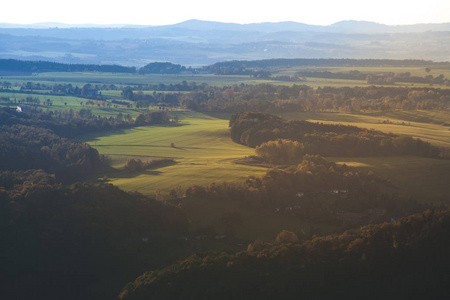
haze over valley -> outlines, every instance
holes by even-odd
[[[450,23],[388,26],[372,22],[354,21],[343,21],[327,26],[309,25],[301,23],[291,22],[239,24],[191,20],[176,24],[161,26],[110,26],[75,27],[62,24],[41,24],[22,26],[11,24],[0,24],[0,58],[9,58],[27,60],[41,60],[71,63],[100,64],[116,64],[139,67],[153,61],[165,61],[188,66],[199,66],[227,60],[252,60],[276,58],[331,58],[420,59],[438,61],[450,61]]]

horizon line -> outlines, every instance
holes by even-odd
[[[41,27],[38,29],[45,29],[58,28],[58,25],[68,28],[86,27],[87,28],[97,28],[104,27],[102,28],[125,27],[155,27],[172,26],[194,21],[201,22],[224,24],[242,25],[243,26],[248,25],[269,24],[292,23],[310,26],[325,27],[332,26],[341,23],[349,22],[362,23],[366,23],[392,27],[427,25],[436,25],[449,24],[450,22],[428,23],[399,24],[394,25],[390,25],[374,21],[360,20],[353,20],[351,19],[343,20],[326,25],[315,24],[311,24],[295,21],[271,21],[257,22],[243,23],[229,22],[193,19],[189,19],[175,23],[157,25],[129,23],[107,23],[109,24],[101,23],[67,23],[50,21],[30,23],[20,23],[0,22],[0,28],[6,25],[10,28],[31,27]],[[10,27],[12,26],[21,26],[19,27]]]

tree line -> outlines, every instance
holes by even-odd
[[[352,112],[406,110],[447,110],[450,105],[450,90],[445,89],[408,87],[378,87],[374,86],[364,87],[322,87],[314,88],[304,85],[283,86],[268,84],[249,85],[242,84],[224,87],[214,87],[206,85],[187,93],[175,94],[179,104],[189,109],[204,112],[220,112],[233,113],[245,111],[258,111],[274,113],[279,112],[304,111],[329,111]],[[175,98],[172,103],[176,103]]]
[[[5,125],[0,127],[0,142],[2,146],[0,150],[0,170],[9,170],[13,171],[33,169],[44,169],[47,173],[55,174],[59,181],[70,182],[81,178],[88,175],[97,173],[106,170],[107,166],[106,159],[100,155],[97,150],[84,143],[76,142],[59,136],[47,129],[17,124],[9,126]]]
[[[66,137],[71,137],[88,132],[126,128],[131,128],[136,126],[140,126],[160,124],[166,124],[171,122],[171,117],[168,111],[148,111],[140,112],[138,116],[134,119],[128,114],[125,115],[121,113],[114,117],[108,117],[93,114],[91,109],[83,108],[78,111],[70,110],[57,111],[44,110],[36,108],[27,109],[21,113],[9,108],[0,108],[0,125],[8,125],[21,124],[29,126],[36,126],[52,130],[57,134]]]
[[[271,75],[269,69],[274,68],[300,66],[360,67],[399,66],[415,66],[419,67],[440,66],[448,66],[449,62],[437,62],[421,60],[361,59],[308,59],[300,58],[298,59],[271,59],[247,61],[243,60],[239,61],[231,61],[219,62],[199,69],[195,69],[168,62],[152,62],[140,68],[115,65],[73,64],[68,64],[45,61],[24,61],[13,59],[0,59],[0,69],[3,71],[32,73],[35,72],[78,72],[89,71],[123,73],[158,74],[179,74],[184,72],[191,73],[196,73],[200,71],[225,75],[250,75],[256,77],[267,77]]]
[[[352,67],[379,67],[380,65],[385,66],[421,66],[426,67],[434,65],[440,65],[445,66],[449,65],[449,62],[437,62],[422,60],[407,59],[405,60],[379,59],[318,59],[310,58],[312,59],[301,58],[297,59],[276,59],[254,60],[250,61],[242,60],[228,61],[216,63],[208,67],[212,70],[216,68],[230,67],[237,68],[259,68],[263,69],[281,67],[306,66],[313,66]]]
[[[38,72],[83,72],[87,71],[91,72],[93,71],[104,72],[127,73],[136,73],[136,67],[128,67],[117,65],[105,65],[83,64],[68,64],[45,61],[26,61],[11,59],[0,59],[0,68],[2,71],[17,72],[33,73]]]
[[[393,134],[346,125],[315,123],[301,120],[291,121],[269,114],[252,112],[246,112],[232,115],[229,123],[232,140],[238,143],[257,148],[258,153],[270,161],[277,161],[294,157],[298,158],[305,154],[319,154],[325,156],[378,156],[401,155],[413,155],[438,158],[444,155],[439,148],[421,140],[407,136],[400,136]],[[281,153],[289,153],[286,158],[280,157]],[[283,141],[278,139],[290,140],[297,143]],[[275,142],[270,141],[280,140]]]
[[[158,62],[150,63],[140,68],[117,65],[107,65],[85,64],[68,64],[45,61],[25,61],[13,59],[0,59],[0,70],[8,72],[34,73],[43,72],[101,72],[124,73],[155,74],[178,74],[185,71],[192,71],[192,69],[179,65],[166,62]]]

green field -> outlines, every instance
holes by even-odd
[[[153,195],[156,190],[160,190],[166,195],[173,187],[180,186],[185,188],[191,185],[207,185],[213,182],[239,182],[251,175],[259,176],[266,172],[265,168],[261,168],[237,164],[233,162],[236,158],[240,158],[254,154],[254,150],[232,142],[229,137],[228,120],[216,118],[199,113],[183,112],[177,112],[181,122],[174,126],[150,126],[110,132],[106,135],[95,135],[83,137],[83,141],[88,142],[102,154],[108,155],[112,160],[112,164],[118,171],[108,175],[110,182],[128,191],[138,191],[145,194]],[[156,170],[148,170],[139,174],[131,174],[121,169],[129,157],[139,158],[143,161],[159,158],[173,158],[178,163]],[[175,147],[171,147],[171,143],[175,143]]]
[[[450,115],[448,111],[392,111],[392,112],[359,114],[341,113],[329,113],[301,112],[287,113],[280,115],[288,119],[299,119],[327,123],[338,123],[346,125],[351,125],[366,128],[379,130],[385,132],[391,132],[397,134],[409,135],[423,140],[432,143],[433,145],[450,148],[450,128],[448,125],[450,122]],[[389,120],[389,124],[382,124],[385,120]]]

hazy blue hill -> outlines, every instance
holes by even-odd
[[[345,20],[347,21],[341,21],[333,24],[329,26],[333,31],[338,31],[350,33],[357,32],[377,33],[382,32],[388,32],[390,27],[386,25],[373,22],[359,21]]]
[[[419,59],[442,61],[450,61],[450,23],[391,26],[371,22],[357,21],[343,21],[327,26],[320,26],[291,22],[240,24],[194,20],[190,20],[177,24],[162,26],[110,25],[71,25],[56,23],[43,23],[28,25],[0,24],[0,58],[10,58],[27,60],[38,59],[69,63],[106,64],[118,64],[139,67],[153,61],[167,61],[188,66],[206,65],[225,60],[240,60],[282,58],[342,58]]]

